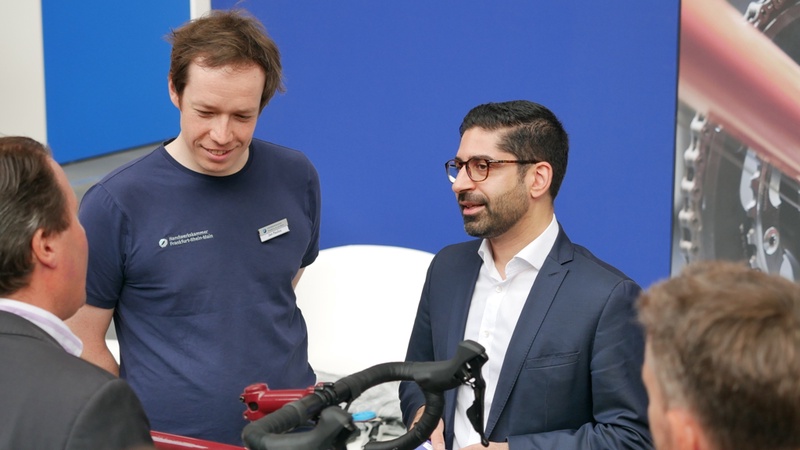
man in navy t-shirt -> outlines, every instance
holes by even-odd
[[[216,11],[171,32],[173,46],[168,84],[171,100],[180,112],[181,134],[145,156],[113,171],[85,194],[79,213],[90,243],[87,303],[68,324],[85,342],[84,358],[126,379],[140,397],[154,430],[239,445],[244,422],[239,395],[247,384],[266,381],[272,389],[304,388],[316,382],[312,368],[308,365],[306,324],[295,302],[294,288],[304,269],[319,255],[320,190],[317,172],[303,153],[252,138],[258,117],[274,93],[282,88],[279,50],[258,21],[242,12]],[[121,363],[119,367],[105,344],[105,335],[113,317],[120,345]]]

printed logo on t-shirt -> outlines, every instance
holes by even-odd
[[[208,239],[212,239],[214,236],[207,229],[202,231],[192,232],[164,238],[160,239],[158,243],[159,247],[164,248],[170,246],[176,246],[191,243],[202,241]]]

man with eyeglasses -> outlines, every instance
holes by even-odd
[[[407,353],[408,362],[451,359],[459,342],[468,338],[485,346],[489,359],[482,371],[486,384],[483,418],[490,449],[644,449],[652,447],[647,418],[647,397],[640,376],[643,360],[643,336],[633,306],[641,288],[627,276],[571,242],[554,215],[554,201],[566,171],[569,139],[557,117],[545,107],[527,100],[479,105],[469,112],[460,126],[461,142],[456,157],[445,164],[468,234],[480,239],[449,246],[439,252],[429,267]],[[431,438],[433,448],[481,448],[480,437],[472,428],[466,412],[474,400],[470,386],[447,392],[444,419]],[[400,393],[404,419],[411,427],[423,414],[425,399],[414,383],[402,383]]]

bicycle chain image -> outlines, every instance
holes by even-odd
[[[755,150],[743,143],[721,125],[703,114],[694,112],[685,104],[681,104],[678,116],[678,134],[685,133],[689,143],[682,156],[683,172],[679,186],[681,205],[677,215],[680,253],[687,262],[711,259],[746,260],[751,267],[796,281],[800,278],[800,266],[797,259],[800,251],[800,183],[777,168]],[[743,17],[797,63],[800,59],[800,1],[768,0],[750,3]],[[796,152],[800,149],[792,148],[783,151]],[[695,115],[687,125],[687,116]]]

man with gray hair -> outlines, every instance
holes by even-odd
[[[639,318],[646,331],[646,353],[642,375],[650,398],[648,412],[653,436],[657,449],[739,450],[800,449],[800,286],[785,279],[729,262],[705,262],[687,266],[680,275],[657,284],[641,295],[638,301]]]

